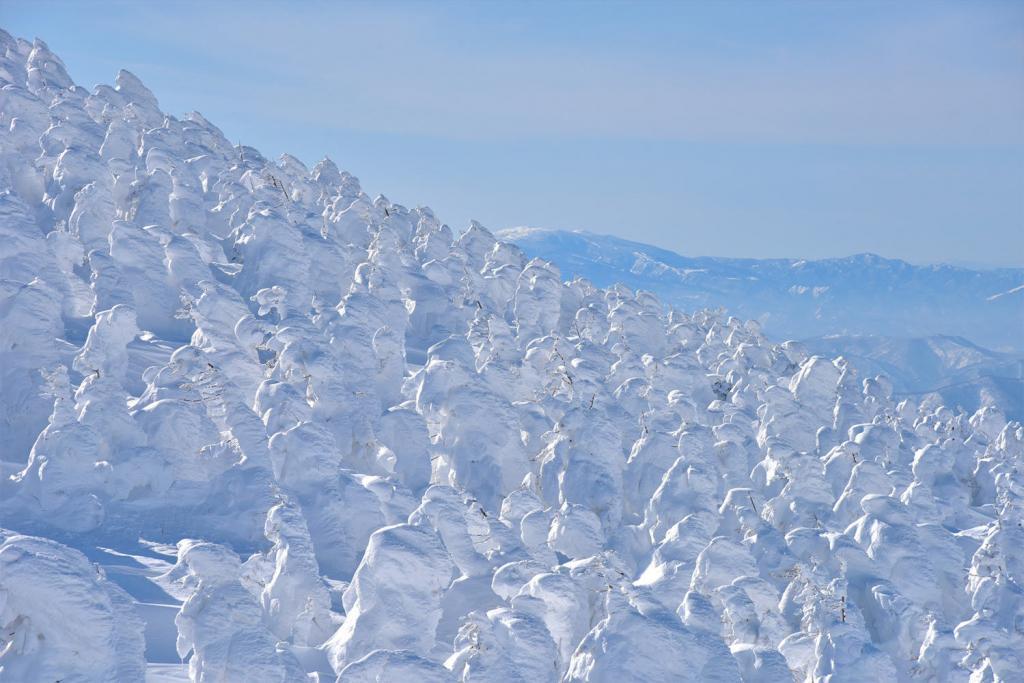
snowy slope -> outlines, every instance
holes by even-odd
[[[922,338],[898,338],[878,336],[830,336],[803,340],[811,352],[828,356],[843,355],[863,373],[887,375],[893,382],[895,395],[920,397],[936,392],[947,405],[961,407],[970,413],[987,404],[998,405],[1011,419],[1024,420],[1024,354],[999,353],[978,346],[963,338],[936,335]]]
[[[514,228],[497,233],[521,247],[528,255],[549,258],[568,275],[581,275],[602,286],[620,281],[655,294],[667,303],[686,309],[703,306],[725,308],[727,313],[758,320],[768,338],[801,340],[812,353],[847,358],[864,373],[884,373],[892,379],[896,396],[938,393],[946,404],[972,412],[985,404],[997,404],[1013,419],[1024,420],[1024,298],[1015,282],[1024,282],[1024,269],[972,270],[949,266],[918,266],[870,255],[818,261],[690,258],[648,245],[609,236],[535,228]],[[998,353],[977,345],[978,341],[1006,350]]]
[[[1024,515],[1021,508],[1024,429],[992,405],[967,416],[928,400],[894,400],[892,383],[793,344],[770,344],[756,324],[706,310],[671,311],[654,295],[573,279],[475,225],[458,237],[429,212],[366,196],[356,179],[326,159],[310,169],[288,155],[272,162],[251,148],[235,146],[201,115],[168,116],[138,78],[121,71],[112,87],[78,88],[46,45],[0,34],[0,464],[0,680],[411,681],[1011,681],[1024,669]]]
[[[580,275],[603,287],[618,281],[635,288],[650,290],[668,302],[681,307],[724,307],[733,315],[758,320],[770,338],[803,339],[829,335],[876,335],[894,338],[918,338],[938,335],[963,337],[988,348],[1024,354],[1024,268],[974,270],[946,265],[919,266],[870,254],[815,261],[788,259],[740,259],[687,257],[653,246],[604,235],[536,228],[516,228],[500,231],[499,236],[515,243],[530,256],[541,255],[554,261],[568,275]]]

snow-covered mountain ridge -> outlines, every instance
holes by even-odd
[[[200,115],[168,116],[138,78],[122,70],[113,86],[77,87],[49,48],[0,34],[0,535],[0,681],[392,681],[1012,681],[1024,667],[1023,428],[992,405],[968,416],[929,400],[894,400],[891,382],[792,343],[772,344],[753,323],[713,311],[669,309],[653,294],[573,279],[475,224],[458,237],[429,211],[366,196],[356,179],[326,159],[310,169],[288,155],[275,162],[228,139]]]
[[[648,245],[610,236],[536,228],[513,228],[496,233],[523,248],[528,256],[543,256],[558,265],[567,276],[580,275],[601,286],[622,281],[635,288],[651,291],[668,304],[680,307],[723,307],[731,314],[758,320],[768,338],[801,340],[812,353],[833,357],[843,355],[864,372],[887,374],[897,396],[937,393],[946,404],[972,411],[983,405],[996,404],[1016,420],[1024,419],[1024,298],[1012,283],[1024,282],[1024,269],[973,270],[951,266],[917,266],[868,254],[829,260],[690,258]],[[980,341],[1005,350],[993,351],[976,345]]]
[[[632,287],[652,291],[674,306],[711,307],[723,306],[734,315],[759,321],[767,335],[781,339],[803,339],[835,335],[876,335],[895,338],[920,338],[940,335],[963,337],[990,349],[1024,354],[1024,267],[975,270],[949,265],[915,265],[870,254],[823,260],[688,257],[660,248],[607,235],[539,228],[513,228],[497,232],[499,237],[513,242],[531,256],[541,255],[555,262],[567,276],[582,276],[603,287],[619,281]]]
[[[873,335],[829,336],[802,340],[811,353],[832,357],[841,355],[865,374],[885,374],[893,381],[895,397],[911,396],[919,399],[929,394],[936,394],[946,405],[960,407],[971,413],[982,405],[998,405],[1011,419],[1024,420],[1024,355],[996,352],[979,347],[964,338],[935,335],[930,337],[905,339]]]

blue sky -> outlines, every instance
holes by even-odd
[[[260,148],[269,157],[288,151],[310,164],[326,154],[362,180],[365,189],[410,206],[426,203],[455,228],[475,218],[493,229],[522,225],[586,229],[653,243],[688,255],[820,258],[869,251],[913,261],[1024,265],[1024,2],[811,2],[471,3],[117,3],[2,0],[0,26],[17,36],[44,38],[82,85],[110,82],[120,66],[137,73],[171,114],[200,110],[232,139]]]

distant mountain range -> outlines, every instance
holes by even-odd
[[[938,392],[946,403],[974,410],[982,401],[998,403],[1009,414],[1024,418],[1024,268],[978,270],[948,265],[916,265],[871,254],[820,260],[689,257],[642,243],[587,232],[532,228],[513,228],[498,232],[502,239],[513,241],[531,256],[542,256],[558,265],[564,277],[583,276],[604,287],[616,282],[653,292],[666,303],[685,310],[722,306],[737,317],[757,319],[770,338],[802,340],[814,353],[851,358],[864,374],[885,373],[891,377],[898,392],[910,395]]]

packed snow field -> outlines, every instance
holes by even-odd
[[[1021,507],[1024,430],[991,406],[967,416],[931,402],[894,401],[889,380],[860,375],[844,360],[811,356],[798,343],[770,344],[755,324],[710,311],[670,311],[651,294],[562,278],[555,266],[496,239],[478,224],[458,236],[429,212],[366,196],[355,178],[325,159],[310,171],[288,155],[275,162],[231,142],[199,114],[169,117],[135,76],[121,71],[114,87],[79,88],[47,46],[0,35],[0,438],[4,472],[0,499],[0,679],[14,681],[553,681],[1019,681],[1024,670],[1024,532]]]

